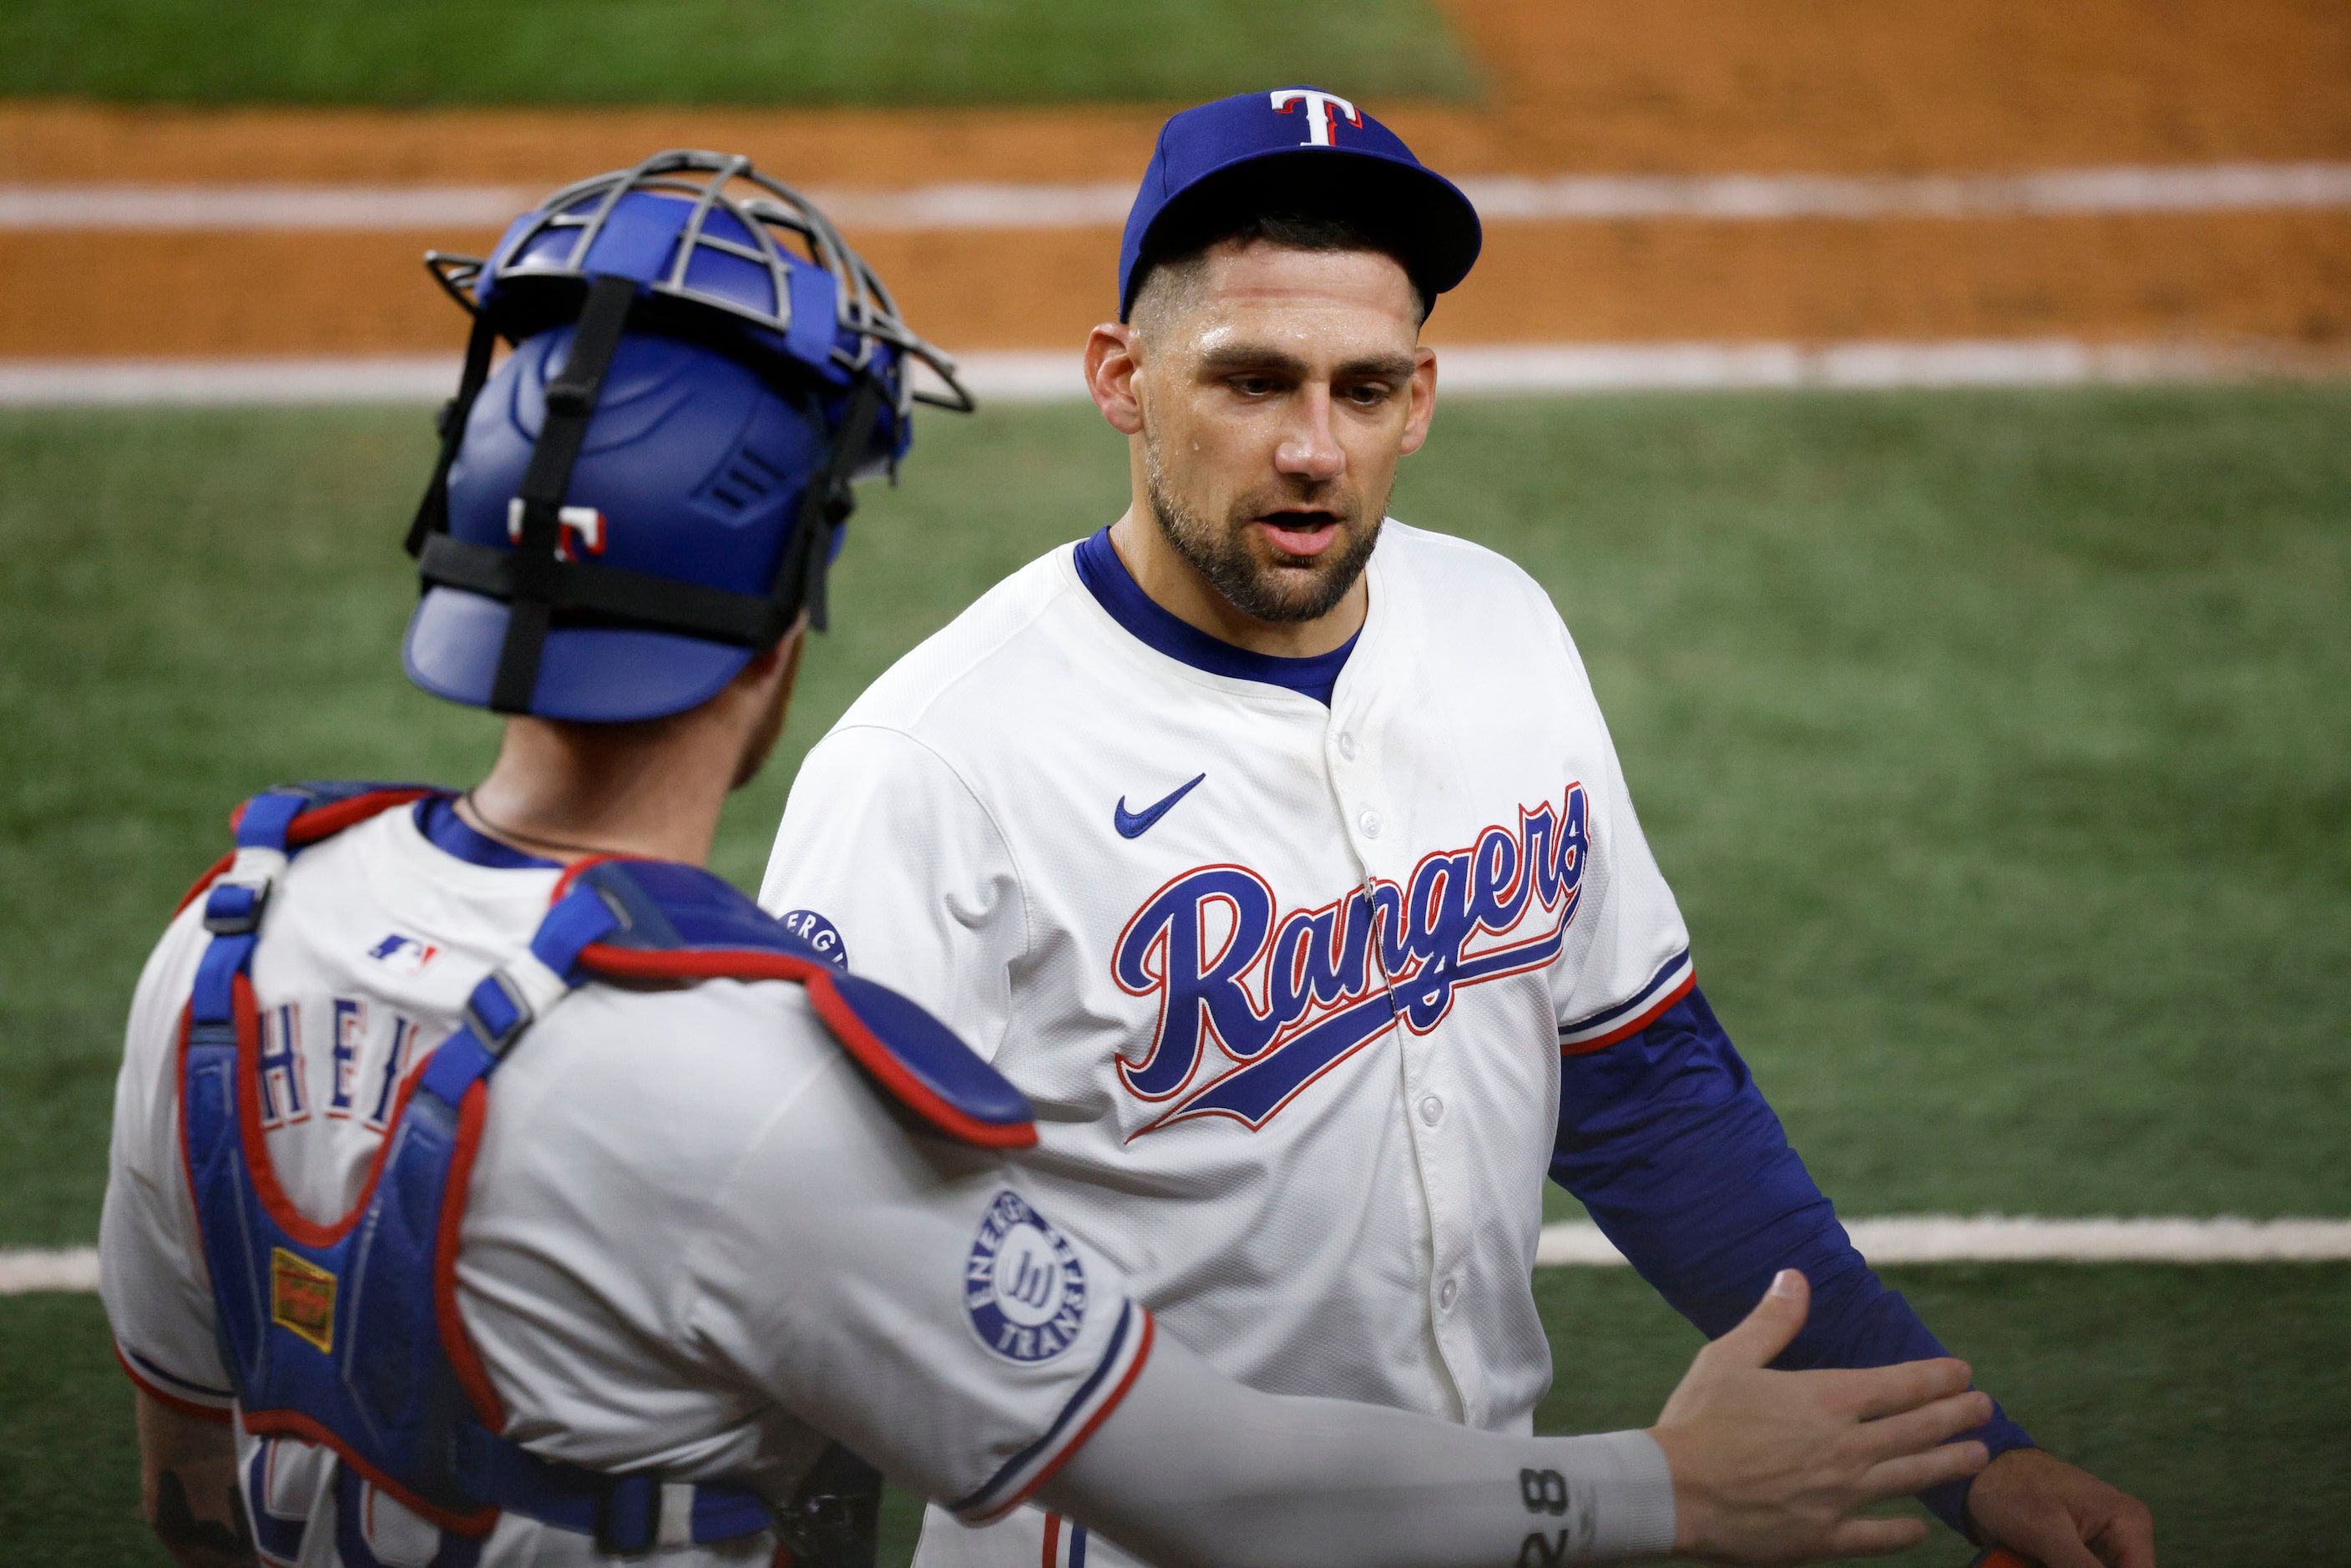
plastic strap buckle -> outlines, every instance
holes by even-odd
[[[475,986],[463,1009],[463,1020],[493,1058],[502,1058],[534,1019],[534,1010],[519,987],[502,971],[496,971]]]
[[[225,878],[215,883],[207,895],[203,920],[205,930],[216,936],[246,936],[257,931],[271,891],[271,880],[265,878],[230,880]]]

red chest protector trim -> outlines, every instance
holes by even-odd
[[[609,1551],[639,1551],[684,1531],[703,1542],[778,1528],[804,1564],[841,1559],[832,1542],[797,1537],[795,1517],[776,1518],[748,1488],[703,1484],[684,1499],[653,1474],[605,1475],[541,1459],[501,1437],[506,1416],[456,1311],[455,1267],[461,1221],[494,1071],[535,1020],[575,987],[596,979],[779,979],[802,984],[820,1019],[877,1085],[939,1133],[987,1147],[1027,1147],[1037,1136],[1022,1096],[924,1011],[888,989],[838,971],[730,886],[705,871],[666,862],[608,859],[580,862],[565,874],[528,955],[475,986],[461,1025],[407,1081],[358,1203],[330,1224],[303,1217],[285,1196],[268,1157],[260,1116],[260,1030],[248,973],[271,891],[289,855],[335,831],[430,792],[419,787],[325,785],[272,791],[249,802],[237,817],[238,852],[199,885],[213,938],[200,965],[182,1034],[182,1146],[214,1286],[216,1323],[246,1430],[329,1445],[340,1457],[349,1486],[364,1478],[444,1531],[441,1568],[470,1563],[502,1508],[593,1536]],[[807,1518],[838,1516],[838,1496],[808,1500]],[[687,1515],[662,1521],[664,1494]],[[356,1541],[342,1543],[347,1563],[365,1560]]]

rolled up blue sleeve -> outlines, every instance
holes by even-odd
[[[1741,1322],[1781,1268],[1801,1269],[1813,1287],[1812,1308],[1804,1328],[1773,1364],[1783,1369],[1876,1366],[1948,1354],[1900,1293],[1886,1288],[1859,1255],[1699,990],[1695,989],[1645,1030],[1602,1050],[1564,1059],[1552,1177],[1583,1202],[1604,1234],[1669,1303],[1711,1340]],[[1991,1421],[1972,1434],[1995,1454],[2032,1444],[2030,1436],[1996,1406]],[[1964,1535],[1967,1481],[1930,1489],[1921,1500]]]

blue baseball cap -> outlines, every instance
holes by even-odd
[[[1179,112],[1165,124],[1125,225],[1120,266],[1120,320],[1127,319],[1145,264],[1213,235],[1217,225],[1263,212],[1326,213],[1359,221],[1395,245],[1427,303],[1465,278],[1481,249],[1482,229],[1473,204],[1455,184],[1425,167],[1400,138],[1345,98],[1309,86],[1232,96]]]

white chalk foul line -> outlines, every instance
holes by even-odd
[[[2263,370],[2260,355],[2241,348],[2187,344],[2096,344],[2064,339],[1811,343],[1773,342],[1591,343],[1446,346],[1438,350],[1439,392],[1473,394],[1665,389],[1761,389],[2053,385],[2208,380]]]
[[[143,404],[277,404],[433,402],[447,398],[455,389],[460,361],[438,356],[329,359],[115,360],[0,360],[0,406],[61,406]]]
[[[1472,176],[1458,182],[1488,223],[1677,218],[1725,221],[1923,217],[1955,219],[2049,215],[2351,208],[2351,162],[2229,163],[2195,165],[2120,165],[1996,173],[1902,175],[1782,174]],[[544,192],[518,186],[264,184],[176,185],[0,183],[0,230],[364,231],[498,227],[535,205]],[[1135,190],[1128,182],[1045,183],[970,182],[899,189],[817,188],[809,193],[843,228],[864,233],[1113,228],[1123,225]]]
[[[1774,342],[1593,343],[1447,346],[1438,350],[1440,393],[1468,396],[1674,390],[2022,386],[2212,381],[2266,374],[2351,375],[2351,356],[2323,356],[2288,345],[2092,344],[2064,339],[1809,344]],[[438,402],[454,391],[459,367],[454,356],[329,359],[119,360],[0,360],[0,406],[82,406],[124,404],[291,404]],[[1082,402],[1086,394],[1079,356],[1057,350],[975,352],[960,359],[966,382],[985,403]]]
[[[99,1289],[99,1254],[94,1247],[57,1249],[0,1249],[0,1296],[54,1291],[89,1292]]]
[[[1880,1266],[1998,1262],[2202,1264],[2351,1260],[2351,1220],[2304,1218],[2252,1220],[2233,1218],[2047,1218],[2026,1217],[1910,1216],[1845,1220],[1855,1245],[1872,1264]],[[1626,1260],[1594,1226],[1585,1221],[1544,1226],[1537,1253],[1538,1265],[1623,1266]]]
[[[1659,218],[1764,221],[1802,218],[1982,217],[2351,207],[2351,164],[2314,162],[2095,167],[2007,173],[1856,176],[1728,174],[1692,176],[1573,176],[1475,179],[1461,183],[1488,221]]]
[[[2231,1218],[2052,1218],[2023,1217],[1911,1216],[1851,1219],[1844,1223],[1857,1248],[1875,1266],[2017,1262],[2058,1263],[2231,1264],[2351,1260],[2351,1220],[2301,1218],[2254,1220]],[[94,1247],[57,1249],[0,1249],[0,1296],[47,1291],[92,1291],[98,1288],[99,1260]],[[1593,1224],[1573,1222],[1544,1226],[1536,1256],[1538,1266],[1621,1267],[1626,1260]]]
[[[389,231],[444,228],[499,228],[547,193],[517,187],[265,184],[157,185],[111,184],[0,185],[0,231],[83,230],[247,231]]]

